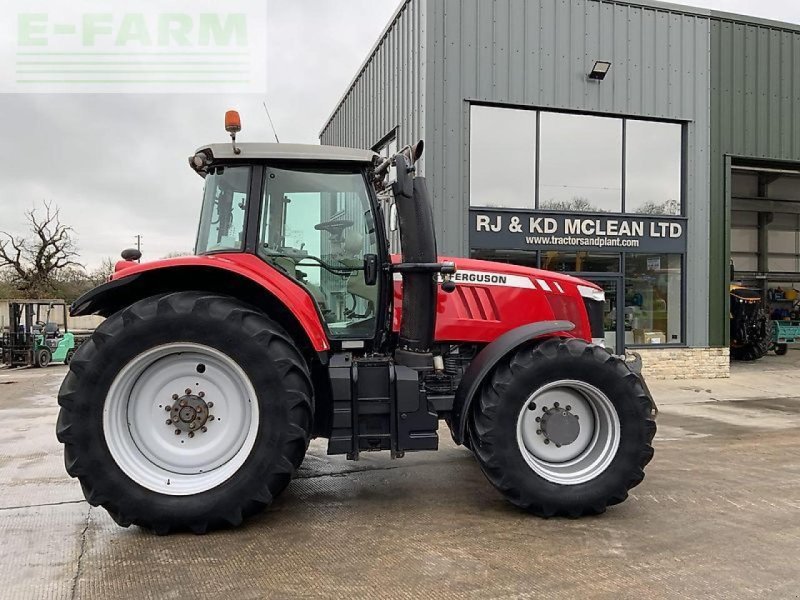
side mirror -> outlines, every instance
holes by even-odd
[[[409,162],[405,154],[402,153],[395,155],[396,179],[392,184],[392,189],[395,201],[402,202],[411,199],[413,192],[413,177],[409,166]],[[402,196],[406,200],[401,200]]]
[[[378,256],[375,254],[366,254],[364,257],[364,281],[366,285],[371,286],[376,284],[378,279]]]
[[[389,229],[393,232],[397,231],[398,227],[398,216],[397,211],[396,204],[392,203],[389,210]]]

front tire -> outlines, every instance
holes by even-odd
[[[37,350],[35,354],[34,366],[38,368],[46,368],[50,363],[52,359],[52,353],[49,348],[44,347]]]
[[[59,394],[58,440],[64,443],[67,473],[79,479],[88,503],[105,507],[119,525],[137,524],[163,534],[184,529],[200,533],[220,527],[239,525],[243,519],[265,508],[288,484],[308,446],[312,415],[312,388],[307,365],[288,334],[265,315],[229,297],[193,292],[182,292],[143,299],[107,319],[75,353]]]
[[[484,382],[471,412],[470,429],[474,452],[484,473],[492,484],[512,503],[539,516],[577,516],[603,513],[608,506],[624,501],[630,489],[642,482],[645,467],[653,457],[652,441],[657,427],[651,413],[651,402],[638,376],[631,372],[624,362],[601,348],[577,339],[550,339],[518,350],[500,361]]]

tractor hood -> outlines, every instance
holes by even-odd
[[[605,299],[603,290],[595,284],[565,274],[509,264],[461,258],[440,257],[439,261],[453,261],[458,269],[453,278],[457,286],[453,293],[438,292],[435,338],[436,342],[465,342],[488,343],[510,330],[523,325],[546,320],[565,320],[576,324],[570,335],[591,341],[603,338],[602,317]],[[395,276],[394,330],[399,331],[402,312],[402,281]]]

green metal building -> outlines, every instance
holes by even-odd
[[[441,253],[507,261],[570,272],[603,285],[607,295],[606,343],[619,351],[634,350],[643,354],[646,369],[658,377],[727,375],[729,265],[732,258],[737,279],[764,289],[800,286],[800,26],[646,0],[407,0],[401,4],[320,132],[322,143],[374,148],[385,153],[421,137],[428,147],[420,169],[430,181]],[[770,310],[792,309],[784,298]]]
[[[728,265],[731,258],[732,213],[738,208],[747,209],[740,211],[771,214],[772,224],[791,226],[786,221],[797,218],[797,208],[790,203],[800,201],[800,181],[796,177],[800,164],[800,26],[762,21],[757,19],[712,13],[710,20],[710,110],[711,140],[709,156],[711,171],[709,199],[710,207],[710,317],[709,343],[721,347],[728,344]],[[800,265],[788,269],[770,264],[769,237],[763,225],[767,219],[761,216],[762,225],[756,233],[761,248],[755,263],[738,269],[744,281],[766,277],[766,283],[794,284]],[[740,193],[735,174],[744,180],[744,173],[752,168],[761,192],[755,194],[772,200],[746,200],[746,194]],[[780,183],[782,194],[770,194],[769,186]],[[796,248],[785,248],[787,256],[796,253]],[[784,216],[784,222],[776,222],[775,215]]]

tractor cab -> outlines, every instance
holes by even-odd
[[[368,161],[354,162],[344,160],[334,165],[319,165],[313,160],[285,163],[266,163],[257,158],[275,150],[267,144],[241,148],[241,158],[219,162],[219,148],[200,150],[206,157],[213,152],[215,161],[205,172],[205,190],[195,251],[197,255],[249,251],[302,287],[314,298],[331,339],[372,339],[376,335],[379,287],[376,268],[379,254],[386,251],[380,244],[374,204],[365,170]]]
[[[233,137],[232,144],[216,144],[200,148],[188,162],[206,180],[195,254],[204,256],[243,252],[252,254],[304,289],[311,298],[333,349],[386,350],[391,337],[394,276],[403,282],[403,303],[412,318],[404,319],[395,359],[414,368],[431,368],[434,331],[437,275],[445,282],[444,291],[455,289],[449,277],[456,271],[453,263],[438,263],[430,204],[423,178],[415,176],[415,163],[423,152],[423,142],[407,147],[391,159],[383,159],[373,152],[346,148],[284,144],[238,144],[235,139],[236,120],[226,124]],[[386,227],[388,207],[400,223],[403,261],[398,263],[389,256]],[[396,181],[386,182],[390,172],[395,175]]]

